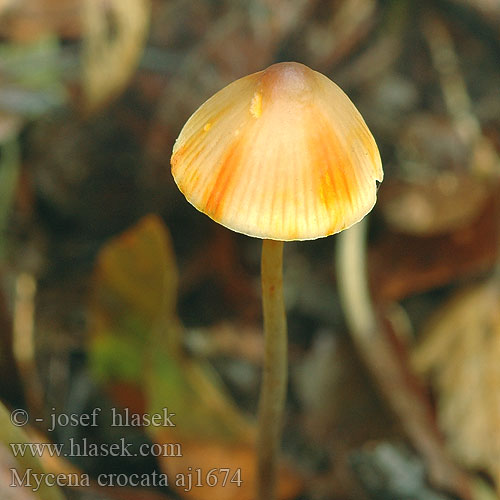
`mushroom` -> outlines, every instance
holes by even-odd
[[[171,161],[173,177],[178,187],[192,205],[215,221],[236,232],[263,239],[261,268],[265,345],[265,355],[259,409],[257,499],[268,500],[275,498],[277,461],[280,443],[287,375],[287,342],[286,321],[282,289],[282,258],[284,241],[317,239],[342,231],[359,221],[372,209],[376,200],[377,182],[383,179],[381,160],[375,141],[359,112],[340,88],[325,76],[299,63],[284,62],[239,79],[222,89],[200,106],[185,124],[174,146]]]

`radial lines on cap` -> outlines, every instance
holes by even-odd
[[[230,192],[239,175],[239,168],[241,165],[241,153],[242,155],[241,141],[235,139],[228,148],[222,160],[218,171],[214,178],[214,181],[205,192],[205,200],[204,204],[207,214],[213,217],[220,217],[230,197]]]

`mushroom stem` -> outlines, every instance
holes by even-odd
[[[287,332],[283,293],[282,263],[283,257],[283,241],[263,240],[261,267],[265,344],[265,351],[262,382],[259,406],[258,453],[257,499],[262,500],[274,500],[276,496],[277,474],[277,467],[282,428],[283,414],[285,402],[287,378]]]

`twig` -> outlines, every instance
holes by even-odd
[[[367,218],[365,220],[339,235],[336,256],[336,265],[340,297],[348,325],[358,350],[377,382],[382,393],[400,420],[403,427],[415,447],[427,462],[429,474],[435,485],[458,494],[464,499],[471,498],[468,477],[453,464],[445,452],[440,434],[435,424],[431,406],[419,381],[409,369],[404,348],[396,344],[396,339],[390,339],[378,319],[370,298],[366,266],[366,246]]]
[[[31,274],[21,273],[16,280],[16,288],[14,309],[13,332],[13,349],[14,355],[22,380],[26,398],[30,412],[34,416],[41,417],[43,413],[42,385],[39,378],[35,360],[34,323],[35,305],[36,283],[34,278]]]

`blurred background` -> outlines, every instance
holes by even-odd
[[[259,390],[262,344],[259,268],[261,242],[220,227],[187,203],[172,181],[169,163],[172,146],[185,121],[208,97],[232,81],[280,61],[299,61],[325,74],[342,87],[362,113],[380,148],[385,174],[375,211],[357,228],[334,237],[285,245],[284,277],[289,333],[289,383],[279,498],[300,500],[405,500],[498,499],[500,490],[500,199],[499,195],[500,107],[500,3],[496,0],[52,0],[0,0],[0,410],[0,497],[7,499],[180,499],[249,500],[253,498],[255,416]],[[85,439],[94,444],[117,443],[172,445],[140,457],[116,456],[40,457],[35,464],[13,455],[10,442],[69,443]],[[24,471],[31,466],[56,474],[89,474],[91,485],[30,489],[10,486],[12,467]],[[156,415],[166,408],[176,414],[174,427],[110,426],[112,408]],[[167,473],[170,485],[98,483],[99,474],[147,474]],[[59,424],[50,432],[51,414],[85,415],[100,407],[99,426]],[[208,486],[206,473],[215,468],[241,469],[242,484]],[[202,469],[204,484],[190,490],[172,479],[191,470]],[[9,423],[11,410],[26,409],[30,423],[20,428]]]

